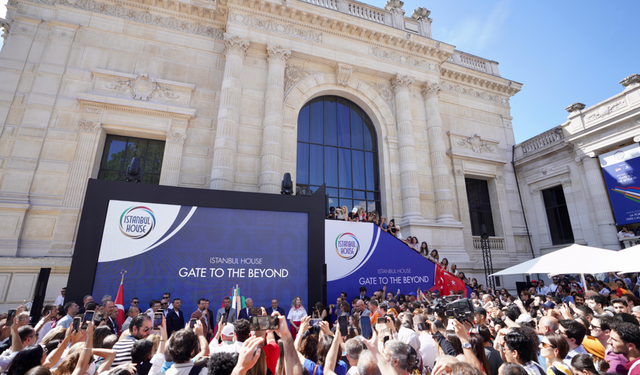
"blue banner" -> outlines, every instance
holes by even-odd
[[[164,292],[171,292],[171,298],[180,298],[185,316],[195,311],[199,298],[210,299],[210,309],[215,312],[222,304],[223,297],[230,295],[232,288],[238,285],[242,296],[253,298],[255,307],[270,307],[272,298],[278,299],[280,307],[288,311],[295,296],[299,296],[307,306],[308,218],[306,213],[276,212],[153,204],[140,202],[111,201],[107,214],[93,291],[94,299],[99,300],[106,294],[115,295],[120,284],[122,269],[127,271],[124,280],[124,301],[127,308],[132,297],[139,297],[141,311],[147,310],[150,299],[160,300]]]
[[[434,285],[435,264],[391,235],[381,230],[372,223],[361,223],[326,220],[325,225],[325,261],[327,265],[327,301],[333,304],[342,291],[347,293],[347,301],[351,302],[359,293],[359,289],[362,285],[367,288],[367,296],[371,296],[374,291],[381,289],[386,285],[386,291],[395,294],[399,291],[403,294],[411,292],[416,293],[419,287],[422,291],[430,290]]]
[[[640,181],[637,176],[640,176],[640,149],[637,145],[633,145],[599,156],[604,178],[617,224],[622,225],[640,222]]]

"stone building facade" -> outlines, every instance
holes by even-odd
[[[40,266],[53,267],[47,299],[53,299],[66,280],[88,177],[99,178],[106,139],[113,135],[165,141],[159,184],[193,188],[238,190],[279,194],[283,174],[289,171],[296,182],[298,114],[309,100],[331,94],[359,105],[373,123],[377,149],[381,214],[401,224],[403,236],[414,235],[467,272],[483,274],[478,233],[473,233],[465,181],[471,178],[486,182],[495,232],[491,238],[495,269],[511,265],[531,257],[511,161],[514,142],[509,100],[523,85],[500,76],[497,62],[464,53],[432,37],[430,11],[417,7],[408,18],[400,0],[389,0],[384,9],[349,0],[9,0],[7,19],[2,21],[5,42],[0,55],[0,300],[9,305],[30,298]]]
[[[529,227],[532,237],[534,252],[539,256],[563,247],[569,242],[615,250],[620,249],[621,244],[617,234],[618,230],[604,180],[599,156],[640,142],[640,75],[634,74],[621,80],[622,89],[620,93],[590,107],[582,103],[573,103],[565,109],[570,113],[566,122],[515,146],[515,164]],[[550,202],[543,196],[552,190],[566,202],[564,206],[570,220],[562,234],[558,232],[558,225],[550,225],[548,208]]]

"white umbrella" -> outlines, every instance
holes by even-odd
[[[493,274],[492,276],[496,276],[518,274],[531,274],[535,273],[556,275],[554,274],[582,274],[606,272],[613,272],[621,268],[616,251],[575,244],[567,247],[528,261]]]
[[[638,272],[640,269],[640,244],[632,247],[621,250],[617,252],[618,271],[625,273]]]

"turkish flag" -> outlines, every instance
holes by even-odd
[[[117,322],[119,326],[121,328],[125,320],[124,304],[123,289],[123,285],[121,281],[120,287],[119,287],[115,301],[115,305],[117,306],[118,310]]]
[[[435,288],[439,290],[442,297],[447,296],[453,294],[457,295],[459,291],[463,292],[462,296],[466,298],[467,296],[467,290],[466,286],[463,281],[458,278],[454,275],[448,272],[443,270],[439,265],[436,265],[435,270],[434,284]]]

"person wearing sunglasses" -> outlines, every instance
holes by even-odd
[[[546,359],[547,370],[546,370],[548,375],[572,375],[571,370],[563,361],[569,351],[569,346],[562,335],[551,333],[542,337],[539,347],[540,349],[540,355]]]

